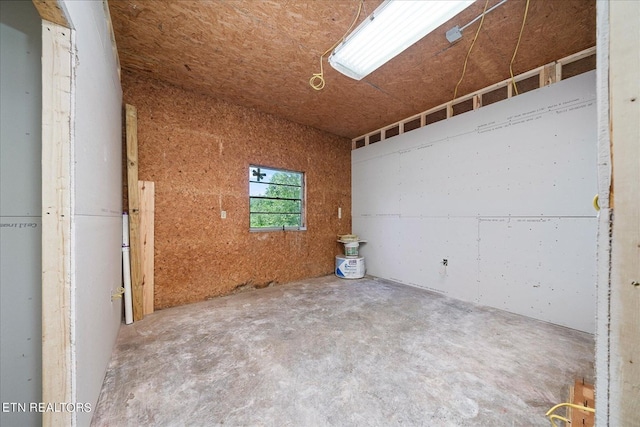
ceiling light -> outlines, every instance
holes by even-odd
[[[403,0],[386,0],[356,28],[333,52],[329,58],[329,62],[335,69],[353,79],[360,80],[366,76],[472,4],[476,0],[431,0],[427,1]]]

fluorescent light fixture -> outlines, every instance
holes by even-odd
[[[472,4],[476,0],[386,0],[353,31],[332,53],[328,59],[333,68],[353,79],[360,80],[403,51]]]

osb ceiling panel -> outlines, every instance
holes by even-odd
[[[461,40],[452,45],[444,38],[445,31],[456,25],[464,26],[483,11],[485,0],[479,0],[462,13],[362,80],[355,81],[340,74],[324,61],[325,88],[319,92],[309,86],[309,78],[319,71],[319,56],[342,36],[354,18],[358,5],[358,0],[287,0],[275,1],[242,0],[192,1],[184,0],[111,0],[109,4],[122,68],[243,106],[250,107],[341,136],[353,138],[451,100],[479,21],[465,29]],[[517,74],[596,45],[595,0],[530,0],[527,18],[513,70]],[[466,75],[458,91],[458,96],[480,89],[509,77],[509,63],[513,55],[525,10],[526,0],[509,0],[485,16],[484,23],[469,59]],[[382,0],[365,0],[361,20],[380,4]],[[489,8],[500,0],[489,0]]]

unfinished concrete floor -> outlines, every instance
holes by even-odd
[[[93,420],[93,426],[396,426],[549,426],[544,414],[552,406],[568,399],[568,387],[578,377],[593,381],[593,339],[591,335],[379,279],[344,280],[329,276],[235,295],[160,311],[121,329]]]

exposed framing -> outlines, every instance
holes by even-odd
[[[71,254],[72,235],[71,230],[71,181],[73,69],[73,37],[71,29],[43,20],[42,35],[42,248],[42,368],[43,402],[75,402],[74,378],[75,374],[72,338],[73,300]],[[72,412],[43,412],[43,426],[72,425]]]
[[[389,131],[398,128],[399,132],[394,134],[404,134],[406,124],[420,120],[420,127],[425,127],[428,123],[427,116],[445,110],[447,119],[454,116],[454,107],[460,104],[471,100],[473,104],[473,111],[483,106],[483,95],[502,88],[507,88],[507,98],[514,97],[512,79],[510,78],[497,83],[482,89],[457,98],[453,100],[384,127],[352,139],[352,149],[356,149],[374,142],[382,141],[389,137]],[[597,49],[593,47],[582,51],[537,68],[515,76],[513,80],[517,83],[535,76],[539,75],[539,87],[546,86],[559,81],[562,79],[562,67],[590,56],[595,55]]]

